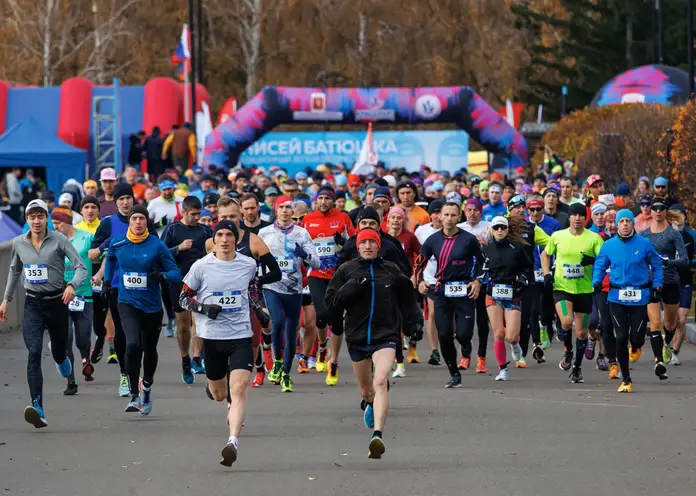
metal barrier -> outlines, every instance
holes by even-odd
[[[7,316],[8,322],[4,323],[0,323],[0,332],[15,330],[20,328],[23,317],[25,294],[21,280],[17,287],[14,299],[10,303]],[[0,243],[0,289],[3,293],[0,297],[0,299],[4,296],[4,290],[8,279],[11,259],[12,247],[12,240]]]

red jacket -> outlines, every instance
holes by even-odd
[[[354,235],[355,231],[350,217],[344,212],[339,211],[334,208],[325,213],[318,211],[309,213],[302,219],[302,226],[307,230],[318,249],[322,264],[320,269],[312,269],[309,273],[309,277],[313,277],[330,280],[334,273],[338,259],[338,252],[340,247],[336,246],[333,237],[335,233],[339,233],[346,239]]]

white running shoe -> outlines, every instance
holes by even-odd
[[[308,359],[308,367],[311,369],[316,369],[316,365],[317,361],[316,357],[314,357],[310,356]]]
[[[669,363],[671,365],[676,366],[680,366],[681,364],[678,354],[675,350],[671,349],[671,357]]]
[[[505,369],[501,369],[498,374],[495,378],[495,381],[507,381],[508,379],[508,371],[506,367]]]
[[[405,365],[403,364],[397,364],[396,368],[392,375],[392,378],[401,378],[406,377]]]
[[[514,345],[512,345],[511,349],[512,357],[512,361],[516,361],[514,362],[520,361],[523,355],[523,352],[519,342]]]

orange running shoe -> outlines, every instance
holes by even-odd
[[[608,376],[609,379],[619,379],[620,375],[620,369],[618,364],[616,363],[611,363],[609,367],[609,371]]]
[[[265,372],[262,370],[257,370],[257,372],[255,378],[252,383],[252,387],[254,388],[261,387],[264,385],[265,376]]]
[[[310,368],[308,366],[307,360],[303,358],[299,358],[301,359],[298,359],[298,366],[297,370],[299,374],[308,373],[310,372]]]
[[[479,357],[478,356],[477,361],[476,373],[485,373],[488,371],[487,366],[487,361],[485,357]]]
[[[470,362],[471,362],[470,358],[465,358],[463,357],[460,361],[458,368],[461,370],[467,370],[470,366]]]
[[[516,363],[516,368],[520,368],[525,369],[527,368],[527,364],[525,359],[524,357],[520,357],[520,361],[519,359]]]
[[[271,348],[270,347],[267,349],[263,349],[263,354],[265,365],[265,367],[266,371],[270,372],[273,368],[274,362]]]

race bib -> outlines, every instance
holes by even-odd
[[[240,312],[242,309],[242,300],[241,291],[235,291],[213,292],[213,299],[214,303],[222,307],[222,312]]]
[[[320,258],[325,258],[334,256],[336,253],[336,245],[334,241],[316,241],[315,239],[314,243],[317,253]]]
[[[459,281],[460,282],[445,282],[445,296],[454,298],[459,297],[466,297],[468,293],[467,283]]]
[[[570,279],[578,279],[584,277],[584,267],[581,265],[577,265],[563,264],[563,277]]]
[[[123,284],[125,289],[130,290],[147,290],[147,274],[143,273],[127,272],[123,274]]]
[[[278,264],[282,273],[290,273],[294,272],[295,268],[295,261],[293,257],[275,257]]]
[[[32,265],[24,264],[24,273],[26,281],[30,284],[48,283],[48,269],[47,265],[43,264],[37,265]]]
[[[498,284],[493,286],[492,291],[492,295],[491,295],[494,299],[509,300],[513,299],[513,287],[510,285],[504,285]]]
[[[534,271],[535,282],[540,283],[544,282],[544,275],[543,270],[539,269]]]
[[[101,293],[103,288],[103,281],[98,285],[92,284],[92,291],[95,293]]]
[[[84,311],[85,306],[85,302],[84,298],[78,296],[74,296],[76,297],[68,304],[68,307],[69,311],[78,312]]]
[[[626,302],[640,302],[642,298],[642,290],[629,287],[618,290],[618,295],[619,301]]]

